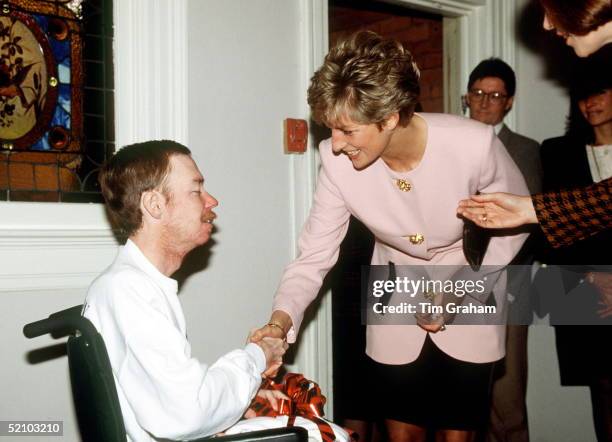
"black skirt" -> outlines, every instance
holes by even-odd
[[[375,362],[365,354],[365,326],[361,324],[361,266],[370,263],[373,246],[373,236],[362,223],[351,217],[348,232],[340,248],[339,260],[331,274],[333,301],[334,418],[339,421],[350,419],[369,421],[384,419],[392,419],[425,427],[443,429],[476,430],[485,427],[488,422],[490,406],[490,396],[495,363],[478,364],[456,360],[439,350],[428,335],[417,361],[403,365],[389,365]]]
[[[377,406],[378,419],[389,419],[433,429],[448,429],[474,431],[486,428],[490,413],[491,391],[494,378],[494,370],[496,363],[474,363],[457,360],[441,351],[427,335],[424,345],[418,358],[409,364],[399,365],[381,364],[371,360],[372,373],[370,379],[375,384],[373,402]]]
[[[589,386],[595,383],[600,379],[612,377],[612,360],[609,349],[612,341],[612,325],[565,325],[555,327],[556,343],[560,371],[561,385],[566,386]]]

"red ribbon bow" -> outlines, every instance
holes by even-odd
[[[315,423],[319,429],[324,442],[331,442],[335,440],[335,434],[329,423],[322,418],[324,414],[323,408],[326,402],[326,398],[322,394],[319,385],[307,379],[302,374],[294,373],[288,373],[283,378],[282,382],[278,383],[268,380],[263,380],[261,389],[274,389],[282,392],[290,398],[289,400],[280,400],[279,408],[278,412],[272,409],[269,403],[263,398],[257,396],[251,404],[250,408],[255,412],[257,416],[264,416],[275,417],[279,415],[285,415],[289,416],[287,426],[292,427],[297,416],[308,419]],[[352,439],[353,435],[351,431],[347,430]]]

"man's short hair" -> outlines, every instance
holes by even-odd
[[[359,124],[382,124],[393,112],[398,112],[400,116],[399,124],[405,126],[411,119],[420,94],[419,78],[420,74],[416,64],[409,50],[398,41],[384,38],[371,31],[360,31],[335,45],[326,56],[323,65],[315,72],[308,90],[308,100],[314,121],[330,126],[339,123],[344,116]]]
[[[516,78],[513,69],[504,61],[498,58],[493,57],[482,61],[476,66],[469,76],[468,87],[468,91],[470,90],[475,82],[486,77],[493,77],[501,79],[504,83],[508,96],[512,98],[515,94],[516,86]]]
[[[153,140],[134,144],[123,147],[105,163],[99,175],[99,181],[111,223],[122,230],[128,236],[136,232],[142,226],[142,213],[140,209],[140,200],[143,192],[158,189],[168,197],[168,192],[164,185],[165,179],[170,171],[170,157],[174,155],[191,155],[190,150],[183,145],[171,140]]]

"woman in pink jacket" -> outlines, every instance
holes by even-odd
[[[413,113],[419,97],[419,71],[409,51],[398,42],[384,39],[372,32],[359,32],[330,50],[323,65],[312,78],[308,96],[313,118],[331,129],[333,136],[320,144],[321,168],[311,212],[299,240],[299,256],[285,270],[276,295],[270,322],[252,335],[254,341],[265,335],[283,337],[293,343],[300,327],[304,311],[318,294],[324,277],[337,260],[339,246],[346,232],[350,214],[356,216],[372,231],[376,239],[372,264],[423,265],[467,265],[462,249],[462,221],[455,214],[455,202],[479,191],[506,191],[527,195],[527,188],[519,171],[490,127],[468,119],[447,115]],[[445,325],[441,319],[433,322],[421,322],[417,325],[367,325],[366,351],[372,366],[370,381],[377,383],[376,391],[388,392],[375,399],[372,405],[385,420],[391,441],[425,441],[426,428],[433,427],[439,432],[439,440],[468,441],[487,421],[489,413],[489,393],[494,363],[504,357],[505,329],[503,325]],[[520,235],[492,237],[483,264],[507,264],[519,250],[526,235]],[[503,280],[494,292],[503,296]]]

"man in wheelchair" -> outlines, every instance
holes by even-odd
[[[186,147],[175,142],[165,140],[144,142],[124,147],[106,163],[100,174],[100,184],[110,219],[128,238],[115,260],[91,285],[87,294],[83,315],[91,321],[103,338],[108,352],[128,438],[132,441],[152,441],[158,439],[191,439],[214,434],[227,428],[240,419],[258,390],[262,376],[275,372],[281,364],[287,345],[283,340],[268,338],[228,353],[209,366],[191,356],[191,348],[186,336],[185,318],[177,296],[177,282],[169,277],[180,268],[186,253],[209,241],[216,216],[213,210],[219,203],[205,190],[203,177]]]

